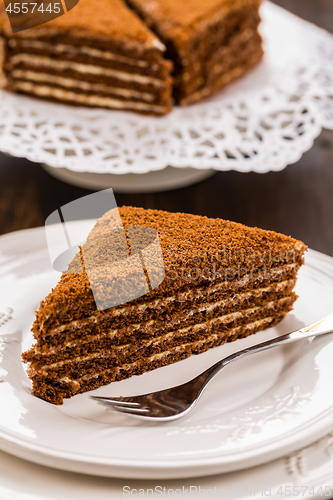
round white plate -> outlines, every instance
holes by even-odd
[[[0,312],[0,402],[0,449],[34,462],[62,469],[106,476],[144,479],[194,477],[243,469],[275,459],[317,440],[333,428],[333,337],[329,335],[312,341],[307,340],[254,355],[227,368],[212,381],[195,409],[181,420],[163,424],[148,423],[110,412],[89,399],[89,393],[76,396],[58,407],[34,397],[30,391],[30,384],[22,365],[19,355],[32,344],[30,329],[38,303],[58,281],[60,275],[51,269],[43,227],[7,235],[0,238]],[[128,395],[160,389],[189,379],[219,359],[235,351],[305,325],[331,312],[333,293],[333,259],[313,251],[309,251],[297,283],[298,300],[293,311],[278,326],[249,338],[225,345],[173,365],[98,389],[93,393],[103,395]],[[72,230],[83,225],[74,221]]]
[[[175,496],[194,499],[211,497],[226,500],[251,500],[262,498],[273,500],[298,496],[304,500],[327,499],[333,497],[333,435],[329,435],[306,448],[287,456],[257,467],[231,473],[198,478],[165,480],[149,480],[117,479],[78,474],[53,469],[25,461],[0,451],[0,500],[122,500],[127,497],[131,498],[135,497],[154,498]]]

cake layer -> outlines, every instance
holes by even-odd
[[[34,394],[46,400],[55,404],[63,404],[63,398],[69,398],[76,394],[82,393],[110,383],[114,381],[119,381],[135,375],[139,375],[148,371],[185,359],[194,354],[199,354],[211,348],[233,340],[246,337],[266,328],[273,326],[285,316],[287,310],[279,315],[265,317],[260,320],[237,327],[229,331],[228,337],[223,333],[213,333],[207,337],[198,341],[182,344],[172,348],[167,351],[152,355],[146,358],[143,357],[137,361],[106,369],[102,371],[91,374],[82,373],[74,379],[67,376],[55,378],[48,377],[42,372],[30,374],[33,384],[33,390]]]
[[[52,348],[65,341],[67,342],[76,337],[79,329],[81,339],[89,338],[93,332],[100,332],[113,327],[118,329],[128,324],[140,323],[156,319],[162,321],[172,314],[180,314],[183,310],[196,308],[205,303],[211,303],[226,299],[227,308],[231,306],[229,299],[235,300],[234,304],[236,308],[242,299],[237,294],[253,292],[253,304],[256,300],[256,294],[263,293],[263,297],[276,293],[280,293],[279,287],[286,285],[289,291],[290,285],[295,283],[295,277],[299,267],[299,263],[291,263],[284,266],[273,268],[257,275],[246,275],[231,282],[219,281],[217,280],[201,286],[186,285],[178,292],[150,298],[146,296],[140,300],[133,301],[129,304],[121,305],[105,311],[98,312],[94,306],[89,307],[89,302],[85,302],[84,311],[78,303],[75,311],[71,311],[74,317],[68,322],[69,316],[63,308],[59,313],[58,321],[51,323],[51,317],[45,318],[41,326],[42,330],[33,330],[39,349]],[[64,324],[59,324],[62,318]],[[257,293],[257,288],[262,290]]]
[[[168,328],[167,323],[152,335],[143,338],[139,336],[123,339],[124,344],[117,345],[114,341],[115,335],[106,338],[99,344],[95,341],[72,348],[65,347],[54,354],[48,355],[39,355],[32,352],[23,358],[31,363],[31,370],[41,370],[45,372],[45,376],[52,377],[59,375],[71,376],[81,370],[84,363],[85,373],[91,373],[100,368],[104,369],[109,366],[115,366],[127,362],[133,362],[143,356],[149,356],[169,349],[183,343],[198,341],[211,333],[216,332],[221,336],[222,331],[227,338],[230,331],[243,324],[259,320],[265,317],[284,312],[291,309],[292,305],[296,298],[295,294],[289,295],[272,301],[268,301],[256,306],[228,313],[224,313],[217,307],[213,314],[207,317],[203,316],[196,317],[196,322],[185,322]]]
[[[72,104],[98,107],[102,107],[121,110],[138,111],[149,114],[164,114],[170,111],[170,107],[151,104],[135,101],[123,100],[110,97],[97,95],[80,93],[50,86],[44,85],[40,85],[28,82],[20,81],[13,81],[11,87],[13,90],[20,91],[40,97],[47,98],[51,100],[64,101]]]
[[[143,319],[136,307],[130,306],[120,313],[121,321],[116,322],[111,314],[106,314],[101,317],[97,316],[92,316],[79,321],[72,322],[45,333],[44,337],[38,341],[31,354],[36,359],[45,355],[58,356],[60,350],[66,349],[66,358],[79,349],[83,350],[92,349],[96,351],[103,348],[107,345],[119,345],[134,340],[138,342],[144,339],[158,336],[161,330],[166,332],[212,318],[218,315],[239,311],[247,307],[253,307],[264,302],[275,300],[291,294],[295,284],[295,279],[290,279],[261,288],[243,292],[224,294],[209,301],[209,295],[202,296],[199,301],[186,301],[180,309],[176,300],[171,301],[166,298],[164,304],[162,299],[155,314],[152,314],[154,307],[149,308],[150,315],[149,319]],[[132,307],[132,315],[126,316]]]
[[[138,111],[143,113],[158,114],[165,114],[171,110],[170,103],[170,77],[161,78],[149,75],[149,72],[138,73],[114,69],[111,64],[107,67],[101,66],[98,62],[94,64],[89,64],[67,60],[55,60],[51,57],[24,53],[18,53],[9,57],[6,67],[9,73],[7,87],[12,90],[19,91],[54,100],[60,100],[79,105],[95,106]]]
[[[131,78],[120,80],[113,72],[108,76],[103,77],[99,72],[100,68],[96,66],[91,73],[81,73],[71,70],[58,71],[51,68],[35,67],[27,65],[19,65],[12,71],[20,71],[27,75],[30,72],[48,75],[48,82],[43,82],[47,84],[62,87],[62,82],[59,86],[59,78],[69,79],[78,82],[82,81],[86,83],[104,85],[109,88],[111,93],[113,88],[118,89],[123,89],[129,91],[133,90],[134,92],[147,93],[154,95],[155,100],[165,101],[169,107],[168,91],[166,87],[156,87],[147,83],[140,83],[130,79]],[[8,80],[9,84],[15,82],[15,78],[9,75]],[[29,81],[26,75],[20,80],[27,80],[31,83],[34,83],[34,80]],[[64,86],[64,90],[68,87]]]
[[[63,58],[32,53],[20,52],[18,46],[16,51],[10,51],[6,68],[9,74],[7,87],[12,90],[26,93],[51,100],[64,101],[73,104],[136,111],[143,113],[160,115],[170,112],[170,90],[171,80],[169,75],[170,67],[166,66],[160,66],[160,71],[151,71],[148,61],[138,60],[139,66],[131,65],[120,60],[121,56],[105,51],[85,47],[85,53],[79,58],[81,62],[75,61],[70,52]],[[44,43],[34,40],[27,40],[28,44]],[[123,57],[127,62],[130,58]],[[100,55],[106,55],[104,60]],[[68,46],[60,46],[64,47],[68,50]],[[154,68],[159,65],[153,64]],[[101,57],[96,59],[96,55]]]
[[[108,78],[120,81],[129,82],[159,89],[160,88],[166,88],[166,81],[150,76],[143,75],[138,73],[130,73],[92,64],[84,64],[66,60],[53,59],[49,57],[33,55],[24,53],[20,53],[11,57],[9,61],[9,66],[13,67],[22,67],[26,69],[46,69],[54,71],[57,73],[61,72],[71,74],[98,75],[103,75],[103,78]]]
[[[120,87],[109,86],[102,83],[93,83],[76,79],[58,76],[46,73],[42,73],[34,71],[17,69],[12,71],[11,77],[12,77],[14,86],[16,81],[44,84],[51,84],[53,88],[74,89],[79,92],[85,91],[89,94],[93,94],[97,93],[101,96],[110,95],[117,96],[122,100],[127,99],[146,102],[153,103],[160,97],[150,92],[141,92],[134,89],[128,89],[120,86]]]
[[[172,61],[163,60],[161,65],[144,59],[136,59],[119,54],[106,50],[102,50],[91,47],[77,47],[63,44],[55,45],[37,40],[9,40],[8,45],[8,61],[21,54],[25,54],[34,57],[47,57],[59,60],[76,62],[81,64],[96,65],[130,73],[136,73],[150,76],[164,80],[170,78],[170,72],[172,68]]]

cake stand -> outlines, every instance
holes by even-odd
[[[129,193],[152,192],[164,191],[188,186],[210,177],[217,172],[213,169],[196,169],[188,167],[180,168],[176,168],[168,166],[163,169],[141,174],[130,173],[120,174],[103,173],[99,174],[91,172],[76,172],[66,168],[55,168],[42,163],[43,168],[51,175],[63,181],[73,185],[88,189],[95,190],[111,188],[116,192],[121,193]]]
[[[214,171],[265,172],[282,170],[286,165],[296,162],[311,146],[323,127],[333,128],[333,35],[293,15],[266,0],[261,7],[261,30],[264,42],[265,55],[261,63],[243,77],[212,97],[200,103],[183,108],[177,107],[167,116],[157,118],[112,110],[83,108],[45,102],[34,98],[2,91],[0,95],[0,151],[47,165],[47,171],[64,181],[93,189],[111,187],[120,192],[154,191],[184,186],[210,176]]]

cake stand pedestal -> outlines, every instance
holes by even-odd
[[[77,186],[93,190],[111,188],[116,192],[121,193],[130,193],[151,192],[164,191],[184,187],[194,184],[214,175],[216,171],[212,169],[208,169],[202,170],[188,167],[184,168],[166,167],[165,169],[141,174],[130,173],[124,174],[103,174],[87,172],[77,172],[64,168],[55,168],[42,163],[43,168],[51,175],[67,183]]]

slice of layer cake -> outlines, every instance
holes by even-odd
[[[216,346],[253,334],[276,324],[291,310],[296,297],[293,290],[306,246],[291,237],[219,219],[122,206],[119,211],[127,236],[133,226],[145,226],[157,230],[163,255],[165,276],[161,284],[141,297],[105,310],[99,310],[96,306],[90,279],[93,274],[85,268],[85,259],[92,255],[96,260],[96,276],[100,271],[99,262],[107,262],[112,253],[106,234],[108,228],[114,227],[114,212],[110,211],[97,221],[81,251],[74,259],[54,289],[41,304],[32,329],[37,343],[23,355],[23,360],[29,363],[29,376],[33,383],[33,394],[53,403],[62,404],[65,398],[178,361]],[[108,279],[107,264],[99,277],[100,282]]]
[[[165,114],[171,110],[172,80],[170,76],[172,63],[164,58],[165,47],[139,18],[122,0],[82,0],[76,7],[64,15],[40,26],[12,34],[5,12],[2,11],[2,33],[5,43],[5,53],[4,72],[7,79],[7,89],[53,100],[79,105],[98,106],[123,110],[129,110],[156,115]]]
[[[167,57],[174,61],[174,75],[175,79],[174,96],[177,103],[184,105],[192,103],[210,95],[243,74],[257,63],[263,55],[262,40],[258,32],[260,0],[188,0],[184,2],[173,0],[127,0],[147,24],[158,36],[167,48]]]

